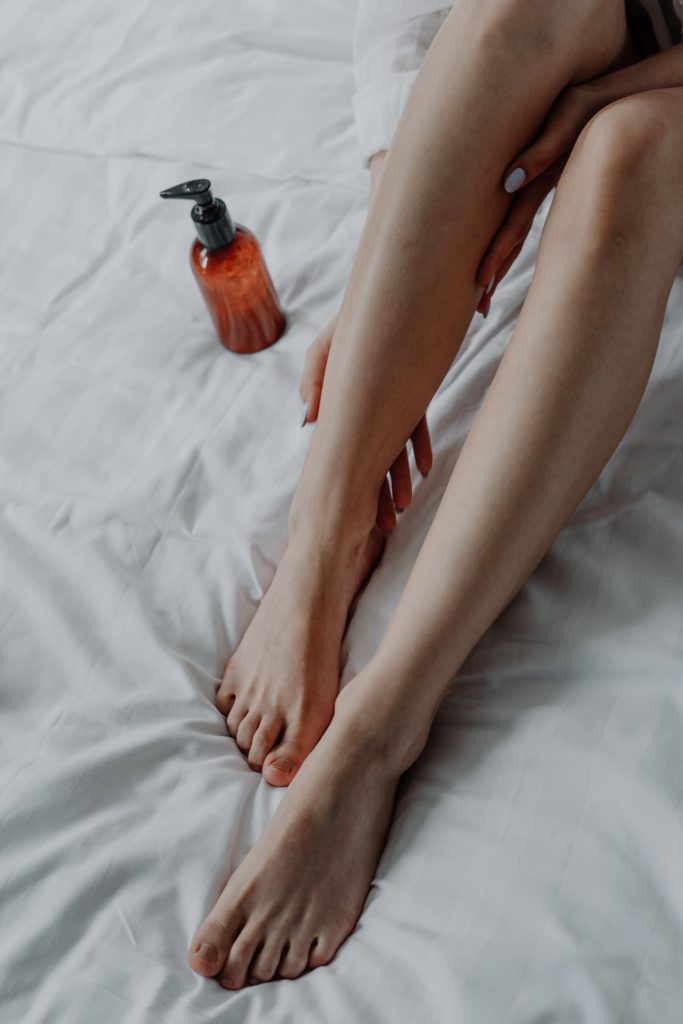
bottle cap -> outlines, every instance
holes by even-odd
[[[213,198],[211,190],[211,182],[207,179],[194,179],[180,184],[160,192],[161,197],[167,199],[171,198],[190,199],[196,201],[191,213],[198,239],[209,249],[215,249],[230,245],[236,235],[236,229],[224,202],[219,198]]]

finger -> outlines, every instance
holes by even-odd
[[[322,378],[311,386],[308,399],[306,403],[306,412],[305,423],[313,422],[317,420],[322,392]]]
[[[523,247],[523,242],[518,245],[509,253],[501,267],[499,273],[497,280],[502,279],[519,255]],[[488,314],[488,306],[490,305],[490,301],[496,289],[494,288],[488,298],[487,312]]]
[[[408,456],[406,448],[404,447],[390,469],[393,505],[398,513],[402,511],[412,502],[412,486]]]
[[[478,312],[485,318],[487,317],[490,306],[491,296],[493,293],[493,288],[491,292],[487,295],[483,295],[481,300],[477,308],[477,312]]]
[[[556,184],[569,157],[569,152],[562,156],[538,179],[533,184],[532,188],[538,189],[538,195],[536,201],[538,207],[545,197]],[[528,232],[532,225],[536,210],[534,210],[531,220],[519,243],[512,248],[499,267],[495,275],[494,286],[487,297],[486,311],[499,284],[505,276],[523,248]]]
[[[489,279],[481,294],[476,308],[478,312],[482,312],[489,302],[489,296],[495,283],[495,272],[491,273],[486,269],[489,276]],[[483,260],[488,255],[488,249],[477,272],[477,278],[483,277],[482,270],[484,264]]]
[[[499,280],[499,269],[511,250],[525,238],[538,208],[552,186],[548,180],[544,178],[536,181],[526,190],[514,199],[505,218],[482,261],[477,279],[489,281],[494,276]]]
[[[305,422],[317,418],[320,398],[322,390],[322,380],[324,376],[328,355],[340,313],[339,311],[322,329],[306,351],[305,363],[299,387],[299,391],[303,401],[314,410],[314,415],[309,416],[307,411]]]
[[[429,472],[433,463],[433,456],[430,435],[427,422],[426,415],[424,415],[417,425],[411,436],[411,441],[417,467],[422,476],[426,476]]]
[[[386,477],[380,489],[378,504],[378,509],[376,521],[377,525],[382,531],[387,533],[392,531],[396,525],[396,515],[388,479]]]
[[[481,262],[477,274],[477,282],[483,287],[495,278],[494,284],[499,283],[501,278],[500,268],[510,252],[526,238],[538,210],[543,201],[556,182],[566,161],[566,156],[558,160],[540,177],[521,193],[514,198],[504,220]],[[484,299],[490,300],[491,292],[481,295],[477,308],[485,305]]]
[[[302,400],[307,404],[307,411],[306,422],[311,422],[317,419],[324,377],[330,349],[330,345],[318,338],[309,347],[306,353],[304,368],[300,383],[299,390]]]
[[[487,308],[496,285],[500,280],[502,266],[512,249],[520,245],[528,233],[533,216],[530,220],[526,211],[522,220],[521,212],[502,225],[481,264],[481,276],[487,276],[493,283],[490,291],[481,295],[477,308],[482,312]]]
[[[539,136],[531,145],[521,152],[509,166],[503,177],[504,187],[507,192],[515,192],[543,174],[554,161],[571,147],[576,139],[576,128],[571,120],[561,114],[555,117],[549,117],[543,127]]]
[[[571,154],[571,150],[569,150],[561,155],[548,169],[544,176],[550,184],[550,189],[556,186],[563,170]]]

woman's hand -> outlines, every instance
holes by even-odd
[[[299,387],[300,394],[306,406],[302,426],[317,419],[327,361],[338,318],[338,313],[322,330],[309,347],[306,353],[305,364]],[[396,524],[396,513],[404,510],[412,501],[412,488],[407,451],[404,447],[390,469],[391,484],[385,479],[378,498],[377,525],[385,532],[391,532]],[[422,476],[426,476],[432,465],[432,450],[426,416],[422,416],[411,436],[411,441],[417,467]]]
[[[496,286],[505,275],[521,250],[536,213],[544,199],[557,182],[579,135],[586,124],[605,102],[591,82],[565,88],[551,107],[536,139],[512,161],[504,176],[505,187],[508,192],[521,190],[512,201],[505,219],[481,261],[477,274],[477,281],[484,289],[491,282],[490,290],[482,295],[477,310],[486,316]]]

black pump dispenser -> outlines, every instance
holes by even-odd
[[[219,198],[213,198],[211,190],[211,182],[207,179],[195,179],[178,185],[160,192],[160,196],[165,199],[172,198],[191,199],[195,201],[191,214],[197,235],[201,243],[209,249],[217,249],[230,245],[235,237],[236,229],[224,202]]]

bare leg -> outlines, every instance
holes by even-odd
[[[375,725],[385,710],[391,723],[389,747],[403,770],[423,749],[432,720],[450,681],[481,636],[522,586],[598,476],[624,434],[640,402],[655,356],[668,297],[683,256],[683,87],[642,93],[614,103],[594,117],[581,135],[562,176],[542,234],[535,273],[512,338],[466,440],[438,510],[391,621],[368,670],[364,691],[350,685],[338,699],[350,707],[372,706]]]
[[[621,100],[597,115],[582,134],[562,176],[541,239],[537,268],[514,334],[463,447],[451,479],[398,606],[374,658],[338,697],[333,721],[303,765],[262,837],[231,877],[213,912],[198,931],[195,943],[213,947],[213,963],[191,952],[190,964],[202,974],[217,974],[225,987],[240,988],[248,978],[292,977],[329,961],[358,919],[387,834],[398,777],[420,753],[444,691],[469,651],[534,568],[614,450],[640,401],[655,354],[667,298],[683,253],[683,183],[678,172],[683,160],[683,89],[667,89]]]
[[[381,538],[373,527],[378,493],[387,471],[427,407],[458,350],[482,292],[475,279],[476,269],[511,200],[502,187],[502,175],[511,158],[532,138],[562,87],[628,61],[629,44],[623,0],[459,0],[442,26],[420,71],[392,144],[349,278],[328,365],[319,415],[304,469],[291,506],[289,545],[270,588],[226,670],[216,703],[227,716],[228,729],[250,761],[272,785],[287,785],[330,721],[339,684],[339,651],[351,599],[381,553]]]
[[[444,691],[466,655],[530,573],[614,450],[639,403],[654,358],[667,296],[683,253],[683,186],[675,175],[683,156],[680,128],[683,90],[665,90],[619,102],[597,116],[582,135],[565,170],[542,237],[537,270],[513,338],[474,423],[398,607],[375,657],[339,696],[332,723],[301,768],[263,836],[233,874],[216,905],[195,936],[189,964],[201,974],[217,976],[226,987],[240,988],[247,978],[295,977],[306,967],[327,963],[357,921],[386,836],[398,777],[420,753]]]

